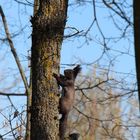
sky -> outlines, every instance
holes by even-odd
[[[91,63],[95,61],[99,58],[102,53],[102,48],[100,44],[97,42],[102,41],[98,30],[97,29],[96,23],[91,30],[91,31],[88,36],[87,34],[88,39],[86,40],[82,37],[78,37],[76,38],[72,37],[68,39],[64,39],[61,52],[61,64],[69,64],[74,63],[78,61],[82,62],[84,68],[84,63]],[[17,36],[19,37],[13,39],[14,41],[15,46],[23,64],[26,59],[31,46],[31,28],[30,17],[32,14],[32,7],[27,7],[20,5],[19,5],[13,1],[9,0],[8,1],[10,2],[4,1],[6,0],[1,0],[1,4],[3,8],[6,15],[10,30],[11,33],[16,32],[21,28],[25,28],[25,29],[21,36]],[[92,22],[94,17],[93,14],[93,9],[92,4],[88,4],[80,7],[76,6],[70,6],[68,10],[68,15],[66,28],[65,33],[66,36],[70,31],[69,30],[70,27],[74,27],[80,31],[84,33],[89,26],[90,26]],[[125,51],[129,46],[130,48],[130,52],[133,56],[131,57],[127,55],[119,56],[115,65],[114,64],[114,69],[117,69],[117,71],[126,72],[130,72],[133,68],[133,72],[135,73],[134,71],[135,67],[133,47],[133,42],[132,43],[132,44],[126,40],[122,39],[116,43],[112,42],[108,43],[110,47],[119,51]],[[97,19],[98,17],[99,24],[103,32],[106,37],[112,37],[119,36],[120,32],[115,28],[108,16],[109,12],[103,8],[98,8],[96,14],[97,12]],[[10,63],[11,65],[15,67],[12,62],[8,59],[5,63]],[[117,53],[112,51],[108,52],[113,56],[113,55],[117,55]],[[2,45],[2,49],[6,48],[8,49],[8,47],[3,44]],[[132,41],[133,41],[133,37],[129,37]],[[10,54],[10,50],[8,50],[9,53],[7,54]]]

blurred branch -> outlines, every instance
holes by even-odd
[[[13,0],[19,4],[22,4],[26,6],[34,6],[34,4],[26,0],[25,1],[27,2],[23,2],[18,0]]]
[[[10,129],[11,127],[11,132],[13,136],[14,139],[17,140],[16,135],[14,132],[12,124],[11,119],[9,119]]]
[[[128,18],[127,18],[125,13],[124,12],[115,1],[110,2],[112,3],[107,3],[106,0],[102,0],[106,7],[110,9],[123,19],[130,25],[133,25]],[[117,12],[117,10],[113,8],[114,7],[110,5],[115,5],[118,10]]]
[[[83,90],[92,89],[96,87],[100,87],[98,86],[109,81],[110,80],[112,79],[106,79],[108,80],[101,81],[95,85],[86,87],[81,88],[77,87],[76,90]]]
[[[74,106],[73,108],[78,112],[84,116],[86,118],[91,119],[102,122],[109,122],[113,120],[111,119],[99,119],[92,116],[86,115],[88,114],[83,113],[83,111],[81,111],[77,108]]]
[[[27,25],[26,25],[18,31],[16,31],[16,32],[11,34],[11,38],[14,38],[20,35],[20,33],[22,33],[27,27]],[[0,42],[1,41],[3,42],[8,41],[7,37],[3,38],[0,38]]]
[[[22,126],[22,124],[14,128],[8,132],[0,136],[2,136],[3,137],[9,134],[9,133],[13,133],[11,132],[17,129]]]

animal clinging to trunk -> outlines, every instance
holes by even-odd
[[[78,74],[81,70],[81,69],[80,65],[78,65],[73,69],[68,69],[64,70],[64,75],[62,75],[58,76],[57,74],[53,74],[53,75],[57,81],[58,85],[62,87],[62,94],[60,98],[59,105],[59,109],[60,109],[59,111],[61,115],[62,113],[62,118],[60,120],[59,132],[60,134],[60,140],[63,140],[64,138],[65,133],[67,126],[67,121],[68,115],[70,111],[73,106],[74,101],[75,97],[75,90],[74,86],[75,80]]]

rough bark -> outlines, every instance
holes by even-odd
[[[33,92],[32,96],[31,119],[31,140],[57,140],[58,138],[59,129],[58,110],[58,87],[56,81],[51,74],[60,72],[59,71],[60,59],[60,54],[61,46],[63,38],[64,29],[66,21],[66,18],[68,2],[67,0],[40,0],[39,9],[35,15],[31,20],[33,28],[32,37],[32,94]]]
[[[134,15],[134,43],[135,53],[136,69],[137,79],[138,91],[139,105],[140,103],[140,28],[139,30],[140,26],[140,9],[139,11],[140,5],[140,1],[138,0],[134,0],[133,3],[134,1],[133,5]]]

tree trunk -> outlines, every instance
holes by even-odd
[[[140,28],[139,30],[140,26],[140,9],[139,11],[140,5],[140,1],[138,0],[134,0],[133,3],[134,1],[133,5],[134,15],[134,39],[135,53],[136,69],[137,78],[138,92],[139,104],[140,102]]]
[[[60,55],[61,45],[63,40],[64,26],[65,28],[67,10],[68,2],[67,0],[40,0],[39,9],[35,15],[31,20],[33,26],[32,39],[32,96],[31,119],[31,140],[57,140],[58,138],[59,129],[58,108],[58,103],[59,99],[57,95],[58,95],[58,88],[56,80],[52,77],[53,73],[57,73],[59,72],[60,60]]]

